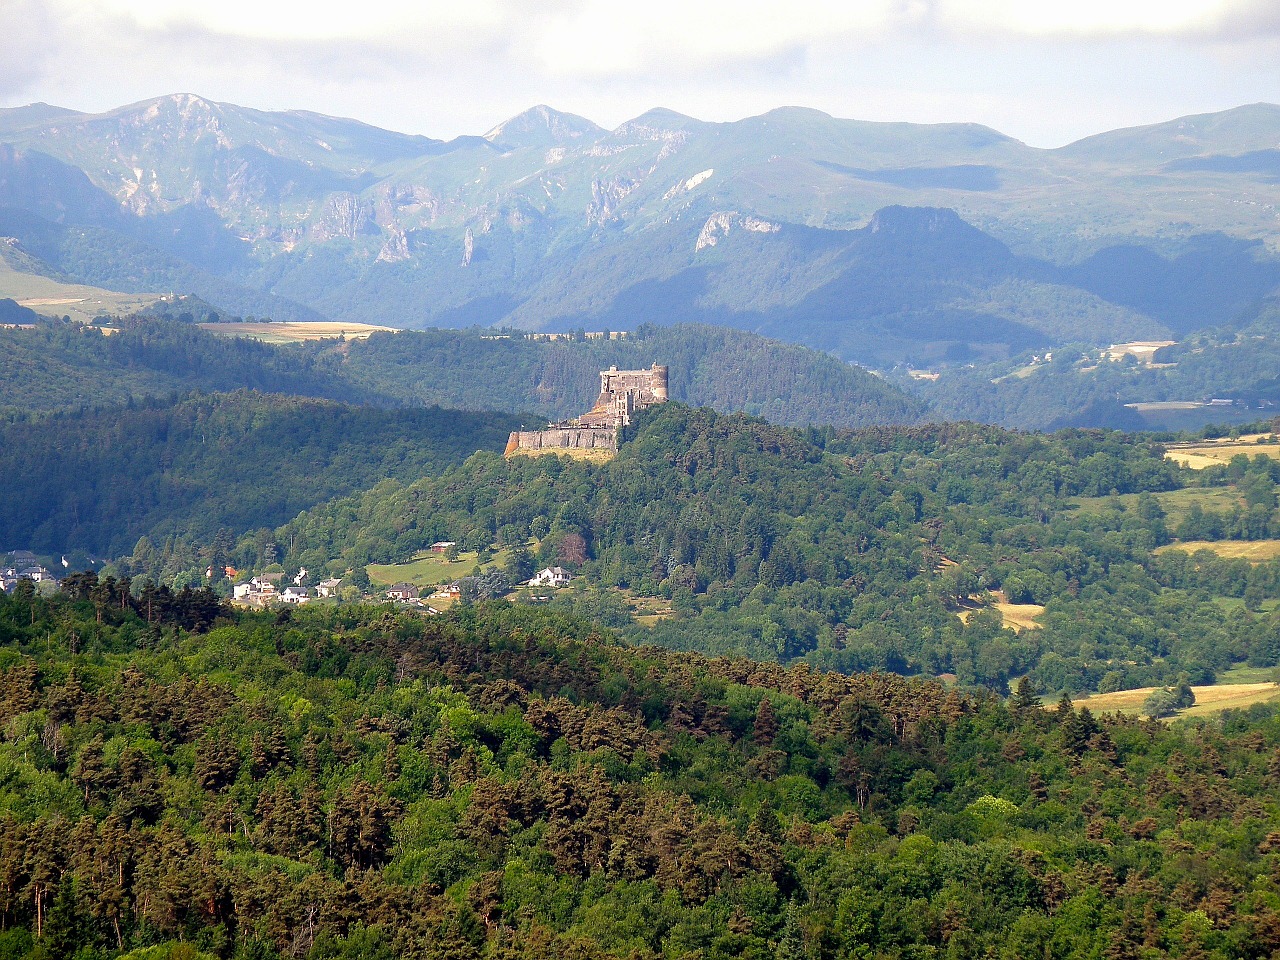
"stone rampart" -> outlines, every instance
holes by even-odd
[[[593,427],[557,427],[540,431],[516,431],[511,433],[506,449],[508,454],[517,450],[542,451],[561,449],[588,449],[613,451],[617,449],[617,430],[613,428]]]

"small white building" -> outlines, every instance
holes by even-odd
[[[572,577],[563,567],[555,566],[540,571],[526,583],[530,586],[549,586],[557,588],[567,586],[571,581]]]
[[[310,598],[306,589],[301,587],[291,585],[279,594],[279,598],[282,602],[292,604],[302,604],[308,602]]]
[[[326,598],[333,597],[337,595],[342,583],[341,578],[331,578],[322,581],[317,585],[316,590],[319,597]]]

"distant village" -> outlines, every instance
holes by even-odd
[[[266,572],[243,580],[233,567],[224,567],[221,572],[231,583],[231,601],[238,606],[262,608],[284,605],[301,605],[316,601],[347,599],[366,601],[386,600],[431,614],[438,614],[463,596],[461,579],[426,587],[403,581],[363,592],[342,578],[328,578],[306,587],[309,571],[302,567],[288,583],[284,572]],[[68,570],[50,569],[30,550],[15,550],[5,555],[5,565],[0,568],[0,590],[11,594],[24,580],[36,587],[46,583],[45,589],[54,589]],[[569,571],[559,565],[542,570],[517,586],[555,589],[567,586],[573,579]],[[429,552],[444,555],[458,545],[452,541],[441,541],[430,545]],[[213,582],[215,570],[211,566],[204,571],[206,581]],[[547,600],[550,596],[534,594],[530,600]],[[68,567],[65,557],[61,561],[61,567]]]

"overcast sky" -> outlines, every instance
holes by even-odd
[[[1092,133],[1260,101],[1280,102],[1280,3],[1275,0],[741,0],[416,0],[307,0],[0,0],[0,107],[42,101],[93,112],[177,91],[263,109],[299,108],[352,117],[397,130],[443,138],[484,131],[537,102],[613,126],[658,105],[709,120],[733,120],[783,105],[802,105],[861,120],[978,121],[1037,146],[1057,146]]]

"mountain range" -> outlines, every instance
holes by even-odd
[[[306,112],[263,112],[179,93],[95,115],[39,104],[0,111],[0,237],[8,270],[130,293],[195,293],[236,313],[291,319],[341,318],[412,328],[500,324],[531,329],[632,328],[641,323],[707,322],[753,330],[877,366],[966,362],[1064,343],[1175,338],[1207,326],[1229,326],[1280,284],[1280,262],[1272,252],[1280,179],[1280,107],[1261,104],[1091,137],[1058,149],[1038,149],[978,125],[882,123],[837,119],[813,110],[787,107],[732,123],[708,123],[659,108],[608,131],[583,118],[538,106],[479,135],[441,141]]]

